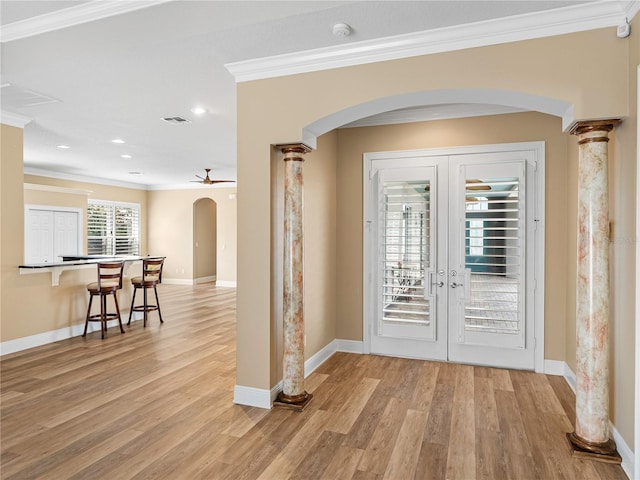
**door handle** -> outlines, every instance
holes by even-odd
[[[441,280],[437,282],[433,281],[434,279],[434,272],[429,272],[428,276],[429,286],[429,295],[434,295],[433,288],[435,286],[439,287],[443,287],[445,282]],[[425,291],[425,299],[427,298],[426,293]]]
[[[451,289],[452,288],[462,287],[464,285],[461,283],[451,282],[450,285]]]

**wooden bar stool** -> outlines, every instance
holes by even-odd
[[[134,290],[129,317],[127,325],[130,325],[133,311],[142,311],[144,320],[143,327],[147,325],[148,312],[156,310],[158,311],[160,322],[163,323],[157,291],[157,285],[161,283],[163,265],[165,257],[155,258],[143,259],[142,277],[133,277],[131,280]],[[143,289],[143,296],[144,300],[142,305],[134,306],[136,293],[138,289]],[[149,304],[147,297],[147,289],[153,288],[156,300],[156,304]]]
[[[107,321],[117,319],[119,324],[121,333],[125,333],[121,320],[117,296],[117,291],[122,288],[122,283],[124,262],[99,262],[97,265],[97,271],[98,275],[97,282],[93,282],[87,285],[87,287],[90,297],[83,336],[86,336],[88,325],[90,321],[96,321],[101,323],[101,338],[103,338],[107,329]],[[100,296],[100,314],[91,315],[91,307],[94,296]],[[107,296],[113,295],[115,306],[115,313],[108,313],[107,308]]]

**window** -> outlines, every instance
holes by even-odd
[[[88,255],[139,255],[139,204],[120,203],[97,200],[89,200],[88,207]]]
[[[468,255],[475,256],[484,256],[484,233],[485,223],[483,219],[473,219],[478,216],[473,214],[467,214],[467,229]],[[488,199],[485,197],[481,197],[475,198],[467,197],[466,206],[466,212],[476,212],[488,210]]]

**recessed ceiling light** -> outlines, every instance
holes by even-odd
[[[116,138],[118,139],[114,139],[113,138],[112,143],[120,144],[124,144],[125,142],[124,140],[120,139]]]
[[[127,159],[131,159],[132,157],[131,155],[127,154],[123,154],[119,156],[121,156],[121,158]]]
[[[133,172],[128,172],[129,175],[142,175],[142,172],[132,171]]]
[[[193,108],[190,111],[196,115],[202,115],[206,113],[208,111],[204,108],[199,106],[197,106]]]
[[[71,147],[67,145],[57,145],[57,148],[62,149],[68,149]]]

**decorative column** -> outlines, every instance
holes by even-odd
[[[622,463],[609,430],[609,248],[610,238],[608,191],[608,135],[621,120],[613,120],[578,122],[569,132],[578,136],[579,152],[578,181],[578,253],[577,265],[576,318],[577,357],[576,420],[575,432],[567,434],[575,456],[613,463]]]
[[[302,411],[312,399],[312,395],[304,391],[304,313],[303,288],[303,155],[312,150],[304,144],[277,145],[284,155],[285,168],[284,185],[284,269],[283,288],[284,292],[283,311],[284,348],[283,359],[283,389],[274,403],[274,407],[278,407]]]

